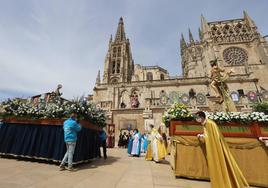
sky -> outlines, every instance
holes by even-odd
[[[110,35],[115,35],[119,19],[123,16],[126,35],[130,41],[134,63],[144,65],[158,65],[168,70],[171,76],[181,75],[180,39],[181,33],[188,41],[188,31],[190,27],[195,39],[198,39],[198,29],[200,25],[200,17],[202,13],[208,22],[213,21],[242,18],[244,9],[255,22],[261,35],[268,35],[268,23],[267,16],[268,0],[145,0],[48,0],[44,1],[36,0],[0,0],[0,101],[15,97],[26,97],[56,90],[58,83],[63,85],[62,91],[64,98],[71,99],[92,94],[98,70],[100,70],[102,77],[105,56],[107,52]]]

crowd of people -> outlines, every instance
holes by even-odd
[[[197,137],[205,142],[206,150],[206,154],[212,187],[217,187],[221,188],[228,187],[248,187],[248,183],[231,153],[227,143],[226,142],[217,125],[214,121],[206,118],[206,113],[200,111],[195,114],[196,121],[204,127],[204,134],[198,134]],[[167,138],[164,132],[159,129],[157,130],[151,123],[150,128],[150,134],[141,134],[138,129],[125,133],[120,132],[118,147],[127,148],[128,155],[135,157],[139,157],[142,152],[146,153],[145,158],[147,160],[158,162],[165,159],[167,152]],[[77,133],[82,129],[77,119],[77,114],[73,113],[68,120],[65,121],[63,126],[64,134],[64,138],[66,145],[66,152],[59,166],[60,170],[66,169],[72,171],[73,170],[73,155],[75,150],[77,139]],[[105,160],[107,158],[106,147],[107,136],[104,129],[99,132],[100,145],[103,149],[103,154]],[[99,157],[102,157],[100,149],[99,150]],[[67,163],[67,169],[65,166]]]
[[[119,137],[118,147],[125,148],[127,148],[127,153],[131,156],[135,157],[139,157],[141,153],[146,153],[145,158],[147,160],[152,160],[156,162],[159,162],[164,159],[167,154],[167,139],[166,134],[159,129],[158,130],[153,126],[155,125],[150,125],[150,130],[151,128],[150,134],[145,133],[141,134],[137,128],[132,131],[125,132],[121,131]]]
[[[139,132],[136,128],[134,131],[130,130],[131,131],[125,131],[121,130],[120,133],[119,137],[118,146],[120,148],[128,148],[129,142],[132,142],[133,144],[133,140],[132,137],[138,132]],[[140,135],[141,142],[141,146],[140,147],[141,153],[146,153],[148,144],[148,134],[144,133],[145,134]]]
[[[158,130],[152,125],[150,125],[151,130],[151,134],[141,134],[138,129],[131,130],[127,132],[122,130],[120,132],[118,146],[120,148],[127,148],[127,153],[131,156],[139,157],[141,153],[146,153],[145,160],[154,160],[156,163],[164,159],[167,153],[167,144],[166,135],[159,130]],[[69,119],[65,121],[63,126],[64,134],[64,138],[66,145],[66,152],[60,164],[59,168],[62,170],[66,169],[72,171],[73,171],[73,157],[75,150],[77,139],[77,134],[82,128],[77,119],[77,113],[72,113]],[[107,142],[108,138],[104,129],[99,132],[99,137],[100,143],[98,155],[100,159],[102,157],[101,152],[101,146],[103,150],[102,152],[104,159],[107,159]],[[65,166],[67,163],[67,169]]]
[[[127,135],[127,132],[123,132],[121,129],[119,137],[118,146],[120,148],[127,148],[129,140],[129,139],[131,136],[131,134],[129,130]]]

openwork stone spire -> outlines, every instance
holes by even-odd
[[[119,21],[117,30],[115,38],[115,42],[121,42],[126,40],[126,34],[125,36],[124,26],[123,19],[121,16]]]

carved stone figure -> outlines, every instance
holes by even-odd
[[[138,108],[140,103],[139,103],[138,99],[138,95],[137,94],[133,94],[131,97],[131,107],[134,108]]]

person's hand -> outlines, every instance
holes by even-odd
[[[199,141],[199,142],[204,143],[205,142],[204,135],[205,134],[198,134],[197,137]]]

